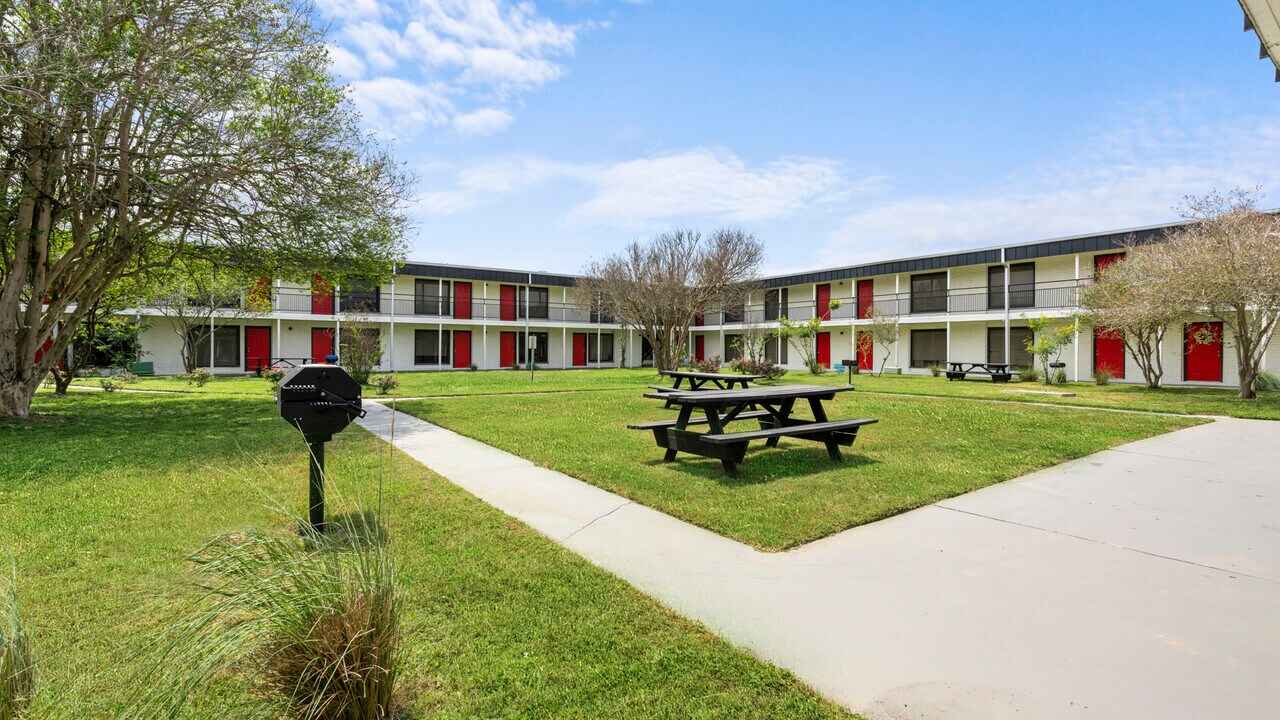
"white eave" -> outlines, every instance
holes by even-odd
[[[1276,69],[1275,80],[1280,83],[1280,0],[1238,0],[1245,15],[1244,31],[1254,30],[1260,42],[1259,59],[1270,58]]]

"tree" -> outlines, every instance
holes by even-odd
[[[1045,384],[1053,384],[1054,380],[1049,364],[1057,362],[1064,348],[1071,343],[1079,327],[1079,323],[1076,319],[1065,325],[1057,324],[1057,319],[1042,316],[1028,319],[1028,326],[1032,333],[1032,338],[1026,342],[1026,348],[1029,354],[1040,361]]]
[[[870,324],[866,326],[865,334],[866,342],[881,346],[884,350],[877,377],[882,376],[891,352],[898,341],[900,332],[899,317],[895,314],[889,313],[873,305],[867,314]]]
[[[1114,264],[1102,271],[1094,283],[1082,290],[1079,301],[1085,321],[1100,332],[1118,333],[1122,337],[1126,350],[1140,369],[1147,386],[1154,389],[1161,386],[1164,371],[1162,349],[1167,327],[1181,323],[1189,314],[1180,302],[1172,302],[1166,289],[1172,270],[1168,262],[1172,256],[1162,248],[1140,245],[1130,239],[1125,244],[1125,260]]]
[[[108,367],[127,371],[143,354],[140,337],[145,324],[132,317],[120,314],[115,308],[106,306],[101,302],[91,310],[77,327],[68,352],[66,366],[56,365],[52,368],[55,384],[55,394],[65,394],[73,379],[86,367],[99,360]]]
[[[114,283],[187,257],[217,258],[264,275],[300,279],[328,269],[334,278],[387,275],[403,253],[403,204],[410,177],[361,131],[349,98],[328,73],[328,48],[305,7],[284,0],[91,2],[87,0],[30,0],[4,3],[0,18],[0,133],[4,159],[0,167],[0,416],[25,416],[38,383],[64,353],[73,333],[61,333],[37,364],[32,359],[59,324],[76,328]]]
[[[756,321],[755,317],[749,312],[743,318],[741,333],[733,341],[733,346],[738,350],[741,357],[750,362],[754,363],[764,359],[769,341],[777,336],[773,330],[765,327]]]
[[[820,316],[816,316],[807,321],[791,321],[785,316],[781,316],[779,320],[778,336],[787,340],[800,356],[803,364],[812,374],[817,375],[822,373],[824,369],[817,359],[817,337],[821,330],[822,320]]]
[[[1225,194],[1215,192],[1199,197],[1185,197],[1180,211],[1190,222],[1167,232],[1163,242],[1142,249],[1142,254],[1152,253],[1167,270],[1160,288],[1168,301],[1186,312],[1204,315],[1220,322],[1234,339],[1240,399],[1255,399],[1254,383],[1264,366],[1265,354],[1280,320],[1280,215],[1256,210],[1261,195],[1258,189],[1236,189]]]
[[[251,296],[247,288],[255,285],[242,274],[215,263],[182,258],[171,267],[153,273],[151,289],[144,295],[143,303],[157,310],[170,321],[169,326],[180,339],[180,353],[186,373],[210,362],[207,352],[201,357],[199,346],[211,343],[217,328],[225,326],[232,320],[265,313],[272,309],[269,289],[264,301],[260,294]]]
[[[358,313],[343,315],[340,337],[340,356],[341,364],[356,382],[362,385],[367,385],[373,370],[382,362],[383,352],[380,328],[366,316]]]
[[[697,230],[676,229],[658,234],[649,242],[634,241],[621,253],[588,264],[578,282],[580,302],[597,305],[605,313],[624,325],[636,328],[650,343],[656,368],[674,370],[684,355],[690,327],[703,308],[717,304],[727,307],[744,304],[747,296],[754,288],[763,258],[763,245],[754,236],[739,229],[718,229],[705,239]]]

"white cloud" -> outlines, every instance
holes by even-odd
[[[365,72],[365,66],[363,61],[353,53],[338,45],[329,44],[329,54],[332,70],[339,76],[349,81],[361,78]]]
[[[1090,138],[1076,156],[1058,164],[1039,168],[1025,176],[1007,179],[984,192],[933,197],[910,197],[874,206],[848,217],[820,253],[823,264],[847,264],[1003,243],[1011,243],[1160,223],[1176,219],[1175,207],[1185,195],[1258,184],[1273,190],[1280,188],[1280,121],[1262,120],[1215,127],[1187,123],[1185,117],[1167,121],[1156,111],[1135,114],[1138,120],[1122,122]]]
[[[417,84],[434,96],[451,98],[449,104],[438,103],[434,105],[451,117],[460,134],[473,135],[500,131],[515,121],[509,105],[519,94],[533,91],[565,75],[562,59],[573,53],[579,31],[592,25],[565,25],[540,16],[532,3],[500,0],[407,0],[380,6],[372,0],[359,0],[350,7],[338,0],[326,0],[320,6],[340,23],[333,37],[346,55],[335,54],[335,69],[346,77]],[[392,118],[375,113],[366,120],[373,131],[405,137],[412,130],[406,122],[385,123]],[[388,105],[399,101],[376,102],[366,97],[366,104]]]
[[[457,172],[444,188],[427,193],[431,201],[419,204],[424,213],[442,215],[464,211],[554,182],[586,195],[588,199],[567,211],[564,219],[572,225],[623,227],[633,229],[664,220],[687,221],[708,219],[745,222],[786,218],[801,210],[824,206],[855,191],[836,162],[813,158],[782,158],[754,168],[727,150],[694,149],[686,152],[601,165],[559,163],[540,158],[522,156],[491,159]]]
[[[504,109],[496,108],[483,108],[472,112],[455,116],[452,122],[455,130],[464,135],[485,135],[494,133],[502,130],[509,126],[515,119],[513,115]]]
[[[444,96],[444,89],[429,87],[392,77],[380,77],[371,79],[351,82],[353,102],[369,127],[376,128],[382,133],[392,137],[413,135],[428,126],[442,126],[448,124],[454,112],[453,104]]]

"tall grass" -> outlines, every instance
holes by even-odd
[[[174,619],[145,652],[144,673],[126,716],[134,718],[168,718],[181,712],[195,693],[234,676],[247,691],[247,713],[280,714],[311,720],[370,720],[391,717],[401,644],[400,603],[395,567],[379,528],[368,526],[370,515],[357,513],[332,520],[327,534],[297,533],[292,527],[307,527],[302,518],[290,517],[290,527],[225,535],[210,540],[193,555],[196,594],[184,615]]]
[[[35,689],[35,667],[30,637],[20,615],[16,587],[16,573],[11,562],[9,574],[0,573],[0,720],[15,720],[22,718],[33,700]]]

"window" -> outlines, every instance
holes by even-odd
[[[613,324],[614,322],[612,317],[595,307],[593,307],[590,312],[590,322],[597,324]]]
[[[742,357],[742,349],[741,345],[742,339],[742,335],[738,334],[727,335],[724,336],[724,350],[723,359],[726,363]]]
[[[1026,343],[1032,340],[1033,335],[1029,327],[1010,327],[1010,353],[1011,359],[1008,364],[1015,366],[1029,366],[1033,364],[1032,356],[1026,350]],[[1004,353],[1004,327],[989,327],[988,332],[988,344],[987,363],[1005,364]]]
[[[380,312],[380,286],[356,280],[349,289],[344,290],[341,297],[340,309],[344,311],[366,312],[375,313]]]
[[[780,316],[785,316],[787,312],[788,296],[789,292],[787,288],[768,290],[765,295],[765,314],[764,319],[767,321],[774,321],[778,320]]]
[[[947,308],[947,291],[946,287],[947,277],[945,272],[918,275],[911,276],[911,313],[934,312],[945,312]]]
[[[549,289],[544,287],[517,288],[517,303],[518,317],[523,319],[524,317],[547,319],[549,315]],[[529,307],[526,315],[526,305]]]
[[[597,336],[594,335],[588,336],[587,347],[587,356],[588,362],[594,363],[598,362],[605,363],[613,362],[614,358],[614,341],[612,333],[601,333]]]
[[[1035,263],[1029,262],[1009,265],[1009,307],[1014,308],[1035,307]],[[991,266],[988,270],[988,309],[1004,309],[1004,266]]]
[[[548,332],[532,332],[528,334],[533,338],[534,349],[533,352],[533,359],[535,363],[541,363],[545,364],[549,363]],[[526,365],[526,336],[523,332],[517,334],[517,348],[518,364],[522,365]]]
[[[765,345],[765,357],[770,360],[778,364],[786,364],[788,360],[788,344],[786,340],[779,338],[770,338]]]
[[[947,361],[946,354],[946,329],[933,329],[929,330],[911,330],[911,358],[910,368],[925,368],[931,365],[943,365]]]
[[[723,324],[742,323],[744,320],[744,308],[740,306],[731,308],[725,307],[723,314]]]
[[[446,316],[450,314],[450,282],[437,280],[415,279],[414,314],[427,315]]]
[[[241,367],[241,361],[239,348],[240,334],[240,326],[223,326],[215,329],[213,333],[213,367]],[[195,366],[200,367],[209,367],[210,349],[210,333],[207,327],[189,329],[190,344],[195,348]]]
[[[450,340],[448,332],[442,333],[437,330],[421,330],[415,330],[414,339],[414,363],[418,365],[433,365],[448,364],[450,360]]]

